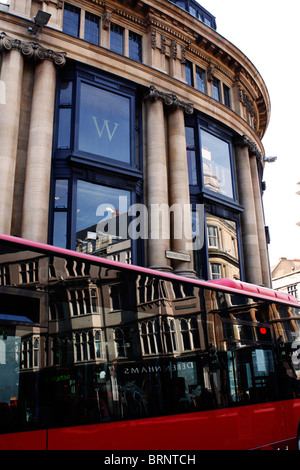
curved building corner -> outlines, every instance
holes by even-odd
[[[0,232],[127,262],[174,272],[179,275],[210,279],[228,277],[270,287],[270,275],[262,199],[263,185],[264,150],[261,142],[270,119],[270,102],[266,85],[252,62],[234,45],[217,33],[215,17],[193,0],[178,1],[158,0],[75,0],[63,1],[11,0],[9,5],[0,4],[0,121],[1,163]]]

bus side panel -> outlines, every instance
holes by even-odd
[[[179,450],[248,449],[255,448],[276,442],[285,441],[285,429],[282,402],[265,404],[182,415],[169,416],[161,418],[145,419],[123,422],[108,423],[103,425],[95,425],[49,430],[48,439],[48,450],[55,450],[160,450]]]
[[[286,430],[287,438],[296,438],[297,434],[298,427],[300,422],[300,399],[297,399],[293,400],[289,400],[284,402],[284,409],[286,424]]]
[[[25,432],[6,434],[0,435],[0,450],[46,450],[47,440],[47,430],[40,431]]]

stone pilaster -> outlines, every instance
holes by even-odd
[[[65,54],[39,48],[36,52],[40,61],[36,66],[34,80],[31,114],[28,143],[27,159],[23,202],[22,229],[21,234],[24,238],[40,242],[47,242],[48,226],[49,197],[51,166],[53,131],[54,103],[55,99],[56,77],[56,66],[62,66],[65,62]]]
[[[170,260],[166,258],[166,251],[173,249],[185,255],[190,253],[188,249],[192,239],[191,230],[191,221],[186,151],[184,117],[184,112],[193,113],[193,105],[179,100],[176,95],[163,92],[151,86],[145,98],[147,109],[147,166],[146,171],[147,201],[150,219],[154,212],[161,208],[161,217],[158,224],[149,224],[148,256],[150,266],[160,269],[170,269]],[[194,275],[192,268],[192,255],[191,262],[173,261],[173,266],[180,274],[189,275]],[[174,225],[171,221],[173,216],[177,218],[179,213],[181,227],[177,227],[176,234]],[[164,107],[168,110],[167,127],[165,127],[165,111]],[[177,214],[171,210],[176,209]],[[169,153],[169,161],[166,157]]]
[[[252,283],[260,285],[262,284],[262,274],[258,234],[256,214],[251,173],[249,151],[249,140],[244,136],[235,142],[236,156],[237,177],[239,194],[239,200],[244,209],[241,218],[242,235],[246,281]]]
[[[19,127],[20,105],[22,89],[23,67],[23,59],[18,47],[14,47],[10,41],[4,41],[4,36],[0,33],[0,51],[3,55],[0,80],[3,85],[3,100],[0,106],[0,159],[1,163],[0,180],[0,232],[10,234],[11,227],[14,189],[15,170],[17,154],[17,148]]]
[[[250,164],[252,180],[255,207],[258,233],[258,238],[260,254],[261,262],[262,275],[263,285],[271,288],[271,282],[268,253],[267,244],[265,233],[265,226],[264,213],[263,209],[261,191],[259,181],[257,161],[258,158],[262,157],[255,154],[250,157]]]
[[[167,155],[165,131],[165,124],[163,103],[160,99],[156,99],[153,95],[149,93],[146,98],[147,128],[147,156],[146,173],[147,203],[149,216],[148,235],[148,265],[154,268],[164,270],[170,270],[170,262],[165,257],[165,252],[170,249],[170,229],[166,215],[168,210],[168,187],[167,164]]]
[[[169,199],[173,217],[171,220],[171,249],[179,253],[182,253],[190,257],[190,261],[173,260],[173,268],[176,273],[188,276],[195,276],[193,269],[192,236],[192,231],[189,187],[188,170],[186,152],[184,113],[183,109],[176,108],[169,111],[168,116],[168,132],[169,154]]]
[[[28,151],[28,166],[26,172],[24,198],[23,223],[22,236],[37,241],[47,241],[48,216],[40,217],[38,211],[32,212],[32,208],[39,204],[45,207],[47,198],[47,214],[48,214],[49,196],[48,186],[50,178],[41,180],[38,191],[36,185],[32,183],[36,178],[40,168],[45,164],[48,175],[51,165],[51,156],[53,124],[54,97],[56,81],[55,67],[65,65],[65,53],[52,51],[43,47],[37,42],[26,42],[15,38],[11,38],[3,31],[0,35],[0,52],[2,56],[1,79],[4,84],[4,102],[1,106],[0,121],[1,160],[0,193],[0,232],[11,233],[12,214],[19,127],[20,109],[22,89],[24,59],[31,61],[36,68]],[[32,156],[32,149],[37,146],[37,142],[44,141],[43,145],[38,149],[35,161]]]

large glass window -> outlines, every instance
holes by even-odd
[[[230,150],[228,142],[225,141],[201,129],[201,147],[203,172],[204,187],[207,189],[231,198],[233,197],[233,191],[231,165]]]
[[[77,64],[61,71],[57,93],[56,126],[53,163],[52,208],[49,229],[49,241],[56,246],[71,248],[90,253],[100,252],[104,255],[130,263],[137,262],[137,252],[132,253],[132,246],[127,240],[127,226],[129,222],[126,216],[129,205],[138,202],[142,192],[142,173],[140,169],[141,143],[141,114],[139,105],[136,101],[136,93],[135,86],[115,79],[110,75],[99,74]],[[114,211],[117,228],[113,233],[106,232],[104,238],[96,230],[102,219],[99,211],[103,209],[102,204],[112,212],[105,213],[108,219]],[[125,208],[119,203],[126,198]],[[110,221],[109,230],[114,225]]]
[[[121,253],[126,257],[127,252],[131,250],[131,242],[128,238],[128,224],[127,215],[130,204],[130,192],[125,190],[94,184],[84,181],[78,179],[77,186],[76,236],[76,249],[80,251],[106,254],[111,256],[115,253]]]
[[[80,88],[80,112],[79,123],[78,146],[79,150],[128,163],[130,163],[130,98],[122,96],[88,84],[83,82]]]
[[[231,137],[220,128],[201,118],[196,121],[188,119],[186,126],[186,143],[190,193],[192,208],[192,223],[194,267],[199,277],[204,279],[226,277],[240,279],[242,275],[241,264],[241,259],[239,255],[239,241],[240,233],[238,212],[241,210],[236,201],[234,170],[231,152]]]

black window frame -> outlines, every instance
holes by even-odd
[[[209,279],[209,269],[208,242],[206,218],[207,214],[215,215],[220,218],[231,220],[236,223],[237,241],[237,247],[240,271],[240,279],[244,280],[244,272],[242,250],[241,239],[240,216],[243,210],[238,201],[238,197],[236,177],[233,149],[233,141],[234,135],[229,129],[222,127],[217,123],[206,116],[199,112],[195,112],[193,116],[187,116],[185,120],[185,126],[194,128],[194,137],[195,139],[194,148],[196,159],[197,184],[189,184],[191,209],[195,212],[198,204],[203,204],[204,208],[204,220],[205,228],[203,236],[203,247],[199,250],[194,250],[194,260],[195,268],[198,272],[197,275],[204,279]],[[204,187],[201,147],[201,130],[205,131],[229,144],[230,167],[232,184],[233,197],[231,198],[217,193],[209,189]]]
[[[49,243],[53,245],[54,216],[58,213],[63,212],[67,213],[66,248],[75,249],[76,245],[76,189],[78,179],[97,184],[129,191],[131,195],[130,204],[141,203],[143,196],[142,133],[137,130],[142,128],[142,112],[140,92],[135,84],[90,67],[86,67],[81,64],[71,62],[59,72],[57,83],[52,170],[50,201],[49,231],[48,236]],[[77,149],[80,101],[79,97],[81,83],[87,83],[113,93],[128,97],[130,101],[130,164],[82,151]],[[70,137],[70,148],[58,148],[59,118],[59,113],[62,106],[70,106],[72,118]],[[68,180],[68,198],[67,207],[61,208],[54,208],[56,180]],[[132,240],[132,263],[142,265],[144,256],[142,239]],[[72,82],[72,104],[60,104],[60,84],[66,82]],[[137,146],[139,156],[135,155]]]

